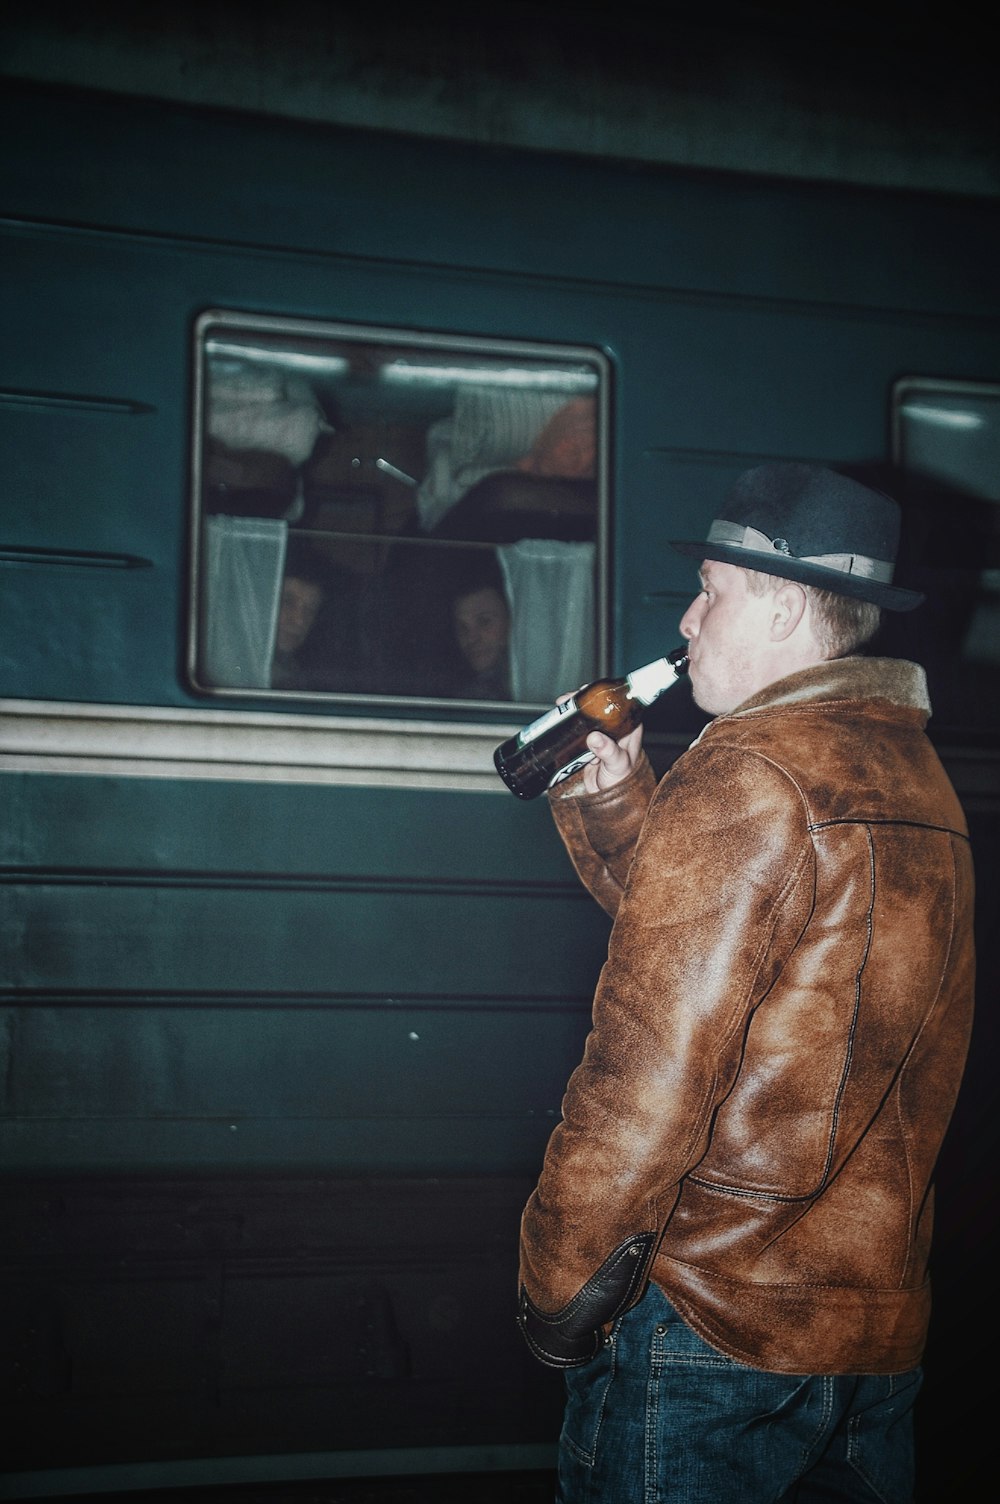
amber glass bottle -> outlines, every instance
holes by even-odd
[[[586,746],[586,737],[596,729],[618,740],[639,725],[646,708],[688,671],[687,647],[680,646],[667,655],[620,678],[596,680],[498,746],[493,756],[496,769],[509,788],[522,799],[533,799],[592,757]]]

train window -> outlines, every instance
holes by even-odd
[[[893,461],[902,478],[906,520],[905,539],[907,578],[928,592],[928,604],[912,615],[912,655],[927,667],[936,726],[998,732],[1000,725],[1000,384],[908,377],[896,383],[893,394]]]
[[[196,323],[193,467],[194,539],[189,671],[194,687],[213,695],[394,701],[546,704],[567,687],[592,677],[604,665],[608,375],[603,356],[591,349],[453,337],[211,312]]]

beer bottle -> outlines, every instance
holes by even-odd
[[[594,681],[499,745],[494,752],[495,768],[508,787],[520,798],[533,799],[593,758],[586,746],[586,737],[595,729],[619,740],[638,726],[646,708],[688,671],[687,647],[680,646],[667,655],[621,677]]]

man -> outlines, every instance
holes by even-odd
[[[923,671],[912,663],[856,655],[877,628],[881,609],[910,610],[922,597],[891,585],[899,518],[893,501],[823,467],[777,463],[744,473],[704,542],[673,545],[700,560],[702,589],[682,618],[695,700],[715,718],[657,786],[636,730],[619,744],[593,732],[593,761],[549,795],[556,822],[583,882],[615,918],[589,1036],[522,1222],[520,1324],[537,1357],[566,1369],[567,1403],[559,1456],[559,1499],[627,1504],[748,1504],[829,1499],[902,1504],[913,1497],[912,1417],[929,1314],[928,1262],[935,1162],[957,1095],[971,1027],[974,974],[971,855],[962,810],[923,729],[929,712]]]
[[[331,669],[320,658],[318,662],[310,659],[311,637],[330,592],[331,578],[325,562],[303,550],[294,550],[287,559],[279,603],[270,681],[272,688],[291,689],[320,689],[329,687]]]
[[[452,617],[456,641],[466,669],[456,687],[456,693],[464,698],[498,700],[510,699],[509,652],[510,612],[506,597],[496,584],[482,583],[463,588],[453,601]]]

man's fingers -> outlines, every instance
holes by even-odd
[[[633,763],[627,752],[611,738],[601,732],[592,732],[587,740],[587,746],[595,760],[584,767],[584,787],[591,792],[610,787],[627,776]]]
[[[599,762],[613,770],[620,767],[628,765],[629,761],[627,754],[614,739],[601,732],[592,732],[587,739],[588,749],[593,752]]]

